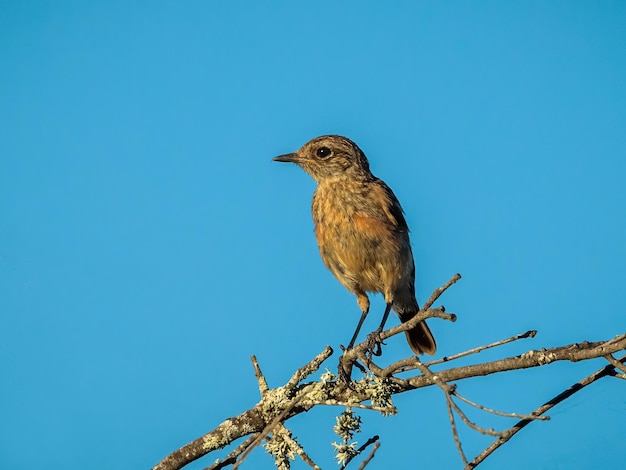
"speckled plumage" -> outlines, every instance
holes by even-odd
[[[386,302],[400,317],[401,321],[409,321],[419,310],[414,289],[415,270],[408,229],[400,204],[390,188],[371,173],[366,156],[354,142],[342,136],[328,135],[315,138],[294,153],[275,157],[276,161],[295,162],[314,178],[318,185],[312,200],[312,214],[315,227],[315,234],[323,262],[345,288],[355,294],[364,317],[368,314],[370,303],[366,292],[379,292],[383,294]],[[407,332],[408,343],[416,354],[435,352],[436,345],[432,335],[425,322],[421,322],[413,329]]]

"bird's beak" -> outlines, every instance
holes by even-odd
[[[297,163],[301,160],[300,159],[297,153],[289,153],[291,154],[286,154],[278,156],[272,159],[273,161],[282,162],[290,162]]]

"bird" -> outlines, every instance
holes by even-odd
[[[295,152],[277,156],[272,161],[295,163],[313,178],[317,184],[311,207],[315,235],[322,261],[340,283],[350,292],[355,295],[361,312],[361,317],[347,349],[352,349],[370,308],[370,301],[367,293],[382,293],[386,306],[381,323],[376,332],[380,334],[392,308],[403,323],[412,319],[420,311],[415,292],[415,266],[409,236],[409,231],[403,210],[396,196],[386,183],[372,174],[367,157],[357,144],[346,137],[335,135],[324,135],[312,139]],[[416,355],[425,354],[433,355],[436,350],[436,343],[428,325],[423,321],[405,332],[409,346]]]

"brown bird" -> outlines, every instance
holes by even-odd
[[[362,314],[348,349],[352,348],[370,308],[370,302],[366,292],[378,292],[384,295],[386,307],[378,332],[382,331],[390,310],[394,310],[403,322],[409,321],[419,310],[414,288],[415,270],[409,237],[409,230],[399,202],[390,188],[371,173],[366,156],[358,146],[346,137],[334,135],[325,135],[311,140],[296,152],[275,157],[274,161],[296,163],[318,183],[312,202],[312,215],[315,227],[315,234],[322,259],[326,266],[346,289],[356,295]],[[405,333],[409,344],[415,354],[434,354],[436,346],[432,333],[424,321]]]

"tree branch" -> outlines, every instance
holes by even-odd
[[[583,342],[549,349],[531,350],[519,356],[511,357],[490,362],[445,370],[435,373],[442,381],[449,382],[506,371],[542,366],[557,361],[564,361],[577,362],[606,356],[626,349],[626,333],[610,340],[598,342]],[[406,388],[402,391],[433,385],[432,380],[420,374],[403,380]]]
[[[295,382],[313,373],[332,353],[332,348],[328,347],[305,366],[285,386],[267,390],[259,403],[238,416],[227,419],[213,430],[170,454],[155,466],[154,470],[172,470],[179,469],[205,455],[230,444],[238,438],[262,432],[280,415],[283,422],[302,412],[307,411],[317,404],[326,403],[362,403],[370,400],[374,401],[379,399],[380,383],[370,377],[351,382],[351,387],[340,381],[327,379],[298,386]],[[542,366],[558,361],[570,361],[574,362],[607,356],[626,349],[626,333],[607,341],[590,343],[586,342],[548,349],[533,350],[518,356],[506,358],[486,363],[460,367],[434,372],[440,382],[449,382],[511,370]],[[391,395],[433,385],[434,381],[432,375],[418,375],[404,379],[391,376],[388,391]],[[616,374],[614,365],[607,365],[594,380],[610,373]],[[564,392],[561,401],[574,392]],[[541,408],[532,414],[542,413]],[[527,424],[526,420],[522,420],[523,424],[520,428]]]
[[[522,419],[512,427],[506,431],[480,454],[471,461],[465,468],[472,469],[476,467],[497,449],[507,442],[517,433],[537,417],[542,415],[547,411],[592,383],[606,376],[615,374],[615,366],[610,364],[579,381],[541,406],[531,413],[531,419]],[[626,360],[626,354],[617,361],[621,366]]]

